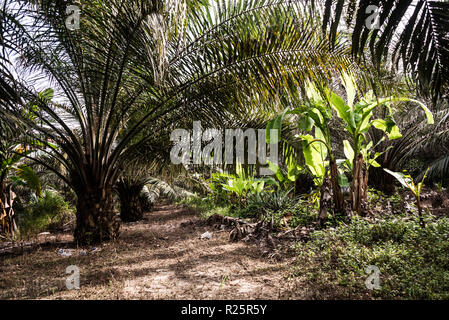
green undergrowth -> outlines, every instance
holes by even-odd
[[[21,238],[27,238],[42,232],[50,231],[51,232],[60,231],[70,224],[75,222],[75,210],[69,203],[64,200],[62,196],[55,192],[47,190],[44,193],[42,198],[38,198],[32,199],[29,203],[25,205],[21,212],[18,213],[18,221]]]
[[[226,203],[219,203],[215,202],[212,198],[207,197],[203,198],[197,196],[194,196],[178,201],[178,204],[184,205],[200,212],[202,218],[206,219],[215,214],[219,214],[225,216],[234,216],[231,209],[231,205]]]
[[[298,276],[306,276],[316,289],[317,298],[372,298],[395,299],[449,299],[449,218],[438,219],[428,215],[426,219],[426,228],[421,228],[416,218],[396,218],[392,217],[373,222],[362,218],[355,217],[350,224],[342,224],[336,227],[313,232],[310,242],[296,244],[298,259],[293,275]],[[369,276],[365,269],[370,266],[375,266],[379,269],[380,288],[369,290],[365,282]]]
[[[224,201],[218,201],[211,197],[200,198],[200,197],[192,197],[177,202],[199,211],[201,213],[201,217],[206,219],[212,215],[216,214],[244,219],[262,220],[274,222],[275,227],[282,228],[294,228],[300,225],[306,226],[317,220],[317,212],[314,206],[310,205],[307,200],[297,198],[293,199],[274,193],[262,193],[248,198],[245,202],[236,204]]]

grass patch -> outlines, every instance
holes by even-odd
[[[320,293],[316,298],[373,298],[396,299],[449,299],[449,218],[437,219],[428,215],[426,228],[420,228],[417,218],[408,220],[391,218],[374,222],[361,218],[354,218],[351,224],[342,224],[336,227],[314,232],[311,239],[308,243],[298,243],[296,247],[298,254],[298,265],[293,273],[297,276],[306,274]],[[365,282],[369,275],[364,270],[371,265],[379,267],[380,273],[380,290],[370,290],[366,288]]]
[[[231,216],[236,217],[235,211],[232,210],[232,205],[225,203],[218,203],[213,199],[208,197],[202,198],[197,196],[193,196],[179,201],[178,203],[189,207],[200,212],[202,218],[206,219],[215,214],[219,214],[225,216]]]
[[[307,199],[292,199],[285,197],[282,198],[275,193],[267,193],[263,196],[257,195],[250,197],[241,205],[223,201],[219,201],[213,197],[208,197],[202,198],[197,196],[186,198],[177,203],[185,205],[200,212],[202,218],[206,219],[215,214],[244,219],[256,219],[269,221],[273,220],[275,227],[289,227],[294,228],[298,226],[306,226],[317,220],[317,210],[310,204]]]

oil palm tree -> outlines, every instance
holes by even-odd
[[[448,153],[449,149],[449,109],[446,103],[438,113],[439,119],[435,132],[421,136],[421,138],[414,149],[406,155],[411,158],[419,158],[423,160],[426,165],[422,168],[420,173],[417,175],[416,180],[420,181],[426,175],[428,182],[447,182],[449,175],[449,157]]]
[[[375,188],[382,191],[387,194],[392,194],[395,190],[394,186],[395,182],[395,178],[383,170],[384,168],[393,171],[402,171],[409,164],[411,160],[426,163],[425,167],[415,169],[422,171],[420,175],[419,172],[410,172],[417,181],[421,181],[428,167],[430,167],[428,172],[426,181],[429,182],[444,178],[447,173],[444,173],[444,157],[447,153],[448,140],[447,129],[447,121],[449,112],[446,102],[440,99],[434,106],[434,110],[435,126],[428,126],[426,118],[424,114],[413,106],[406,103],[401,106],[396,118],[403,138],[395,140],[382,140],[382,134],[376,129],[369,130],[369,136],[376,146],[376,151],[382,153],[377,160],[381,167],[370,167],[370,185]],[[386,115],[381,113],[380,117]],[[431,104],[430,99],[427,103]]]
[[[74,190],[77,196],[77,221],[74,238],[81,244],[99,242],[117,237],[119,228],[113,205],[113,188],[126,166],[133,151],[152,140],[154,133],[174,129],[180,119],[224,119],[243,105],[237,101],[249,102],[275,96],[282,92],[296,92],[305,79],[328,80],[336,70],[350,67],[349,48],[343,43],[331,48],[326,39],[316,27],[316,23],[299,2],[245,1],[218,1],[212,6],[206,1],[117,1],[77,1],[82,11],[79,30],[69,30],[65,22],[68,1],[7,1],[1,10],[2,22],[2,41],[6,49],[1,54],[1,90],[20,99],[1,99],[1,116],[28,126],[25,133],[41,153],[50,155],[64,166],[63,171],[33,157],[35,161],[53,171]],[[42,84],[42,80],[55,87],[55,101],[40,100],[33,85]],[[31,112],[39,121],[32,121],[24,115]],[[32,109],[28,101],[37,101]]]

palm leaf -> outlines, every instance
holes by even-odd
[[[42,187],[41,182],[39,177],[31,167],[25,165],[19,166],[16,171],[17,175],[25,184],[25,185],[31,189],[36,192],[36,193],[40,198],[42,195]]]
[[[449,83],[449,38],[447,34],[449,27],[449,0],[425,0],[421,1],[403,0],[370,1],[366,0],[357,1],[357,10],[354,15],[355,1],[351,0],[342,1],[338,0],[323,1],[325,9],[324,24],[325,30],[330,25],[331,38],[334,39],[336,33],[344,28],[337,29],[336,24],[341,23],[339,18],[345,10],[346,22],[352,33],[352,42],[353,54],[360,57],[365,56],[365,48],[369,46],[372,60],[378,67],[388,57],[392,59],[396,66],[410,72],[418,83],[422,93],[426,94],[430,92],[435,97],[442,94]],[[367,8],[374,5],[379,8],[380,29],[371,29],[366,22],[370,15]]]

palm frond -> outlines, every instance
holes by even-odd
[[[435,97],[443,94],[449,85],[449,38],[447,31],[449,27],[449,0],[422,0],[418,1],[408,0],[388,0],[384,1],[352,0],[329,0],[319,2],[324,3],[325,17],[323,25],[326,30],[329,25],[332,40],[338,32],[346,30],[352,32],[352,53],[360,57],[365,57],[365,48],[369,47],[373,62],[379,67],[385,61],[388,56],[397,68],[410,72],[419,85],[420,92]],[[368,6],[374,6],[378,8],[379,28],[373,28],[367,23],[373,13]],[[342,15],[346,19],[339,19]]]
[[[449,156],[445,156],[431,163],[428,167],[428,172],[427,169],[423,171],[418,175],[417,180],[419,181],[426,175],[428,181],[432,181],[434,182],[443,180],[448,178],[449,176]]]

